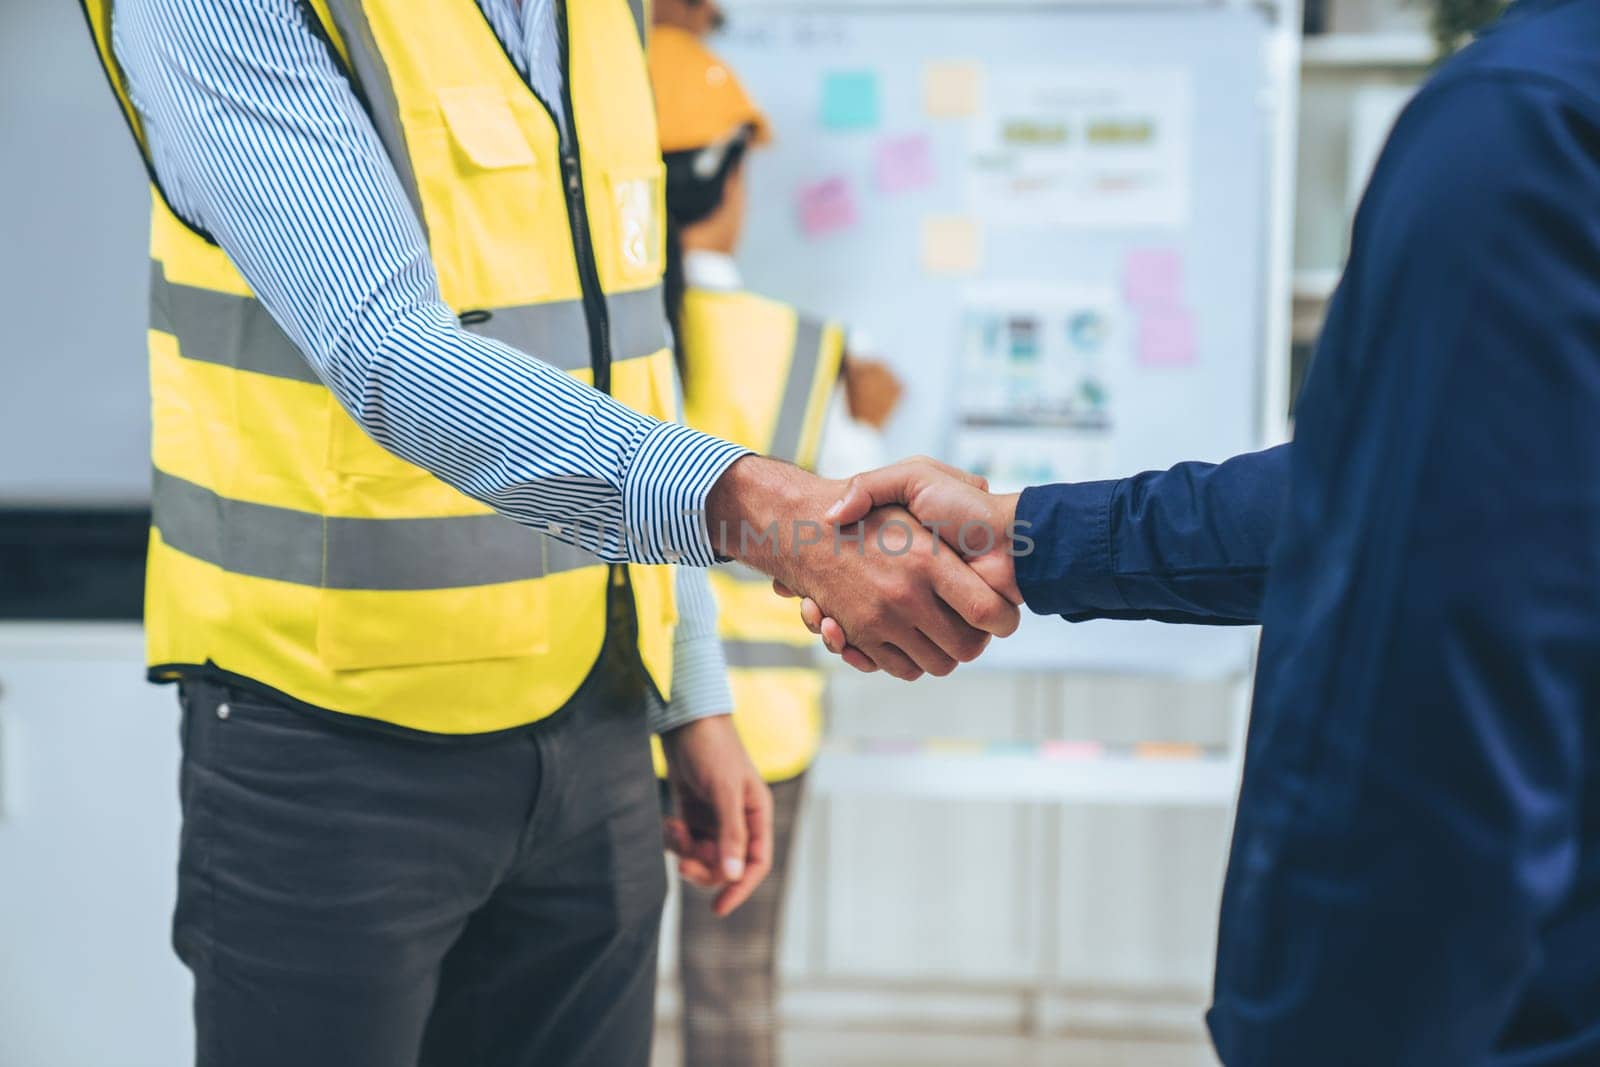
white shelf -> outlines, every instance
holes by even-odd
[[[885,794],[967,800],[1016,801],[1066,801],[1080,804],[1226,808],[1234,802],[1239,771],[1234,760],[1223,758],[1165,759],[1118,756],[1078,759],[1049,758],[1030,755],[951,755],[932,753],[868,753],[825,749],[807,778],[808,788],[820,794]]]
[[[1301,61],[1303,69],[1328,70],[1401,69],[1419,70],[1432,64],[1438,55],[1435,41],[1425,33],[1402,32],[1398,33],[1335,33],[1306,36],[1301,45]]]

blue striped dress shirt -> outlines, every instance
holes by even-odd
[[[384,447],[519,522],[582,546],[608,562],[685,563],[679,572],[680,623],[675,636],[674,704],[651,715],[658,732],[732,707],[713,603],[703,569],[715,559],[701,513],[711,486],[745,450],[687,428],[638,414],[538,358],[465,330],[442,300],[424,233],[367,116],[297,0],[125,0],[116,6],[112,45],[144,125],[154,169],[174,210],[213,237],[347,411]],[[491,27],[565,130],[555,0],[478,0]]]

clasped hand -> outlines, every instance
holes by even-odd
[[[806,614],[826,643],[860,670],[880,670],[909,681],[928,673],[942,676],[979,655],[993,636],[1007,636],[1018,627],[1020,599],[1012,572],[1009,506],[1014,512],[1014,501],[988,495],[982,480],[922,457],[843,482],[827,481],[773,460],[748,456],[734,464],[713,489],[707,508],[708,526],[720,554],[740,560],[774,578],[778,589],[807,599]]]
[[[1022,597],[1016,581],[1014,561],[1017,553],[1031,547],[1031,541],[1016,525],[1017,494],[991,495],[985,480],[926,457],[917,457],[853,477],[839,500],[826,513],[827,520],[839,528],[862,522],[887,509],[902,507],[920,524],[938,535],[951,551],[958,553],[978,576],[1012,605],[1021,605]],[[802,597],[801,616],[808,629],[822,638],[825,646],[859,671],[870,672],[887,667],[848,637],[842,623],[825,612],[813,597]],[[775,580],[775,593],[792,597],[799,594]]]

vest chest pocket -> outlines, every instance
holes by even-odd
[[[406,117],[407,141],[427,224],[430,249],[445,300],[457,309],[506,307],[540,302],[576,289],[564,202],[560,194],[557,135],[553,123],[532,94],[509,92],[494,84],[436,88],[430,106]]]
[[[437,97],[442,115],[456,145],[472,166],[487,171],[534,166],[536,157],[505,97],[498,89],[489,85],[437,89]]]

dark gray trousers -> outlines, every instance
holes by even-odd
[[[666,883],[641,684],[625,669],[597,670],[570,707],[534,728],[488,738],[440,740],[351,726],[226,685],[184,682],[183,827],[174,944],[192,974],[199,1067],[578,1067],[644,1067],[649,1061],[660,915]]]

